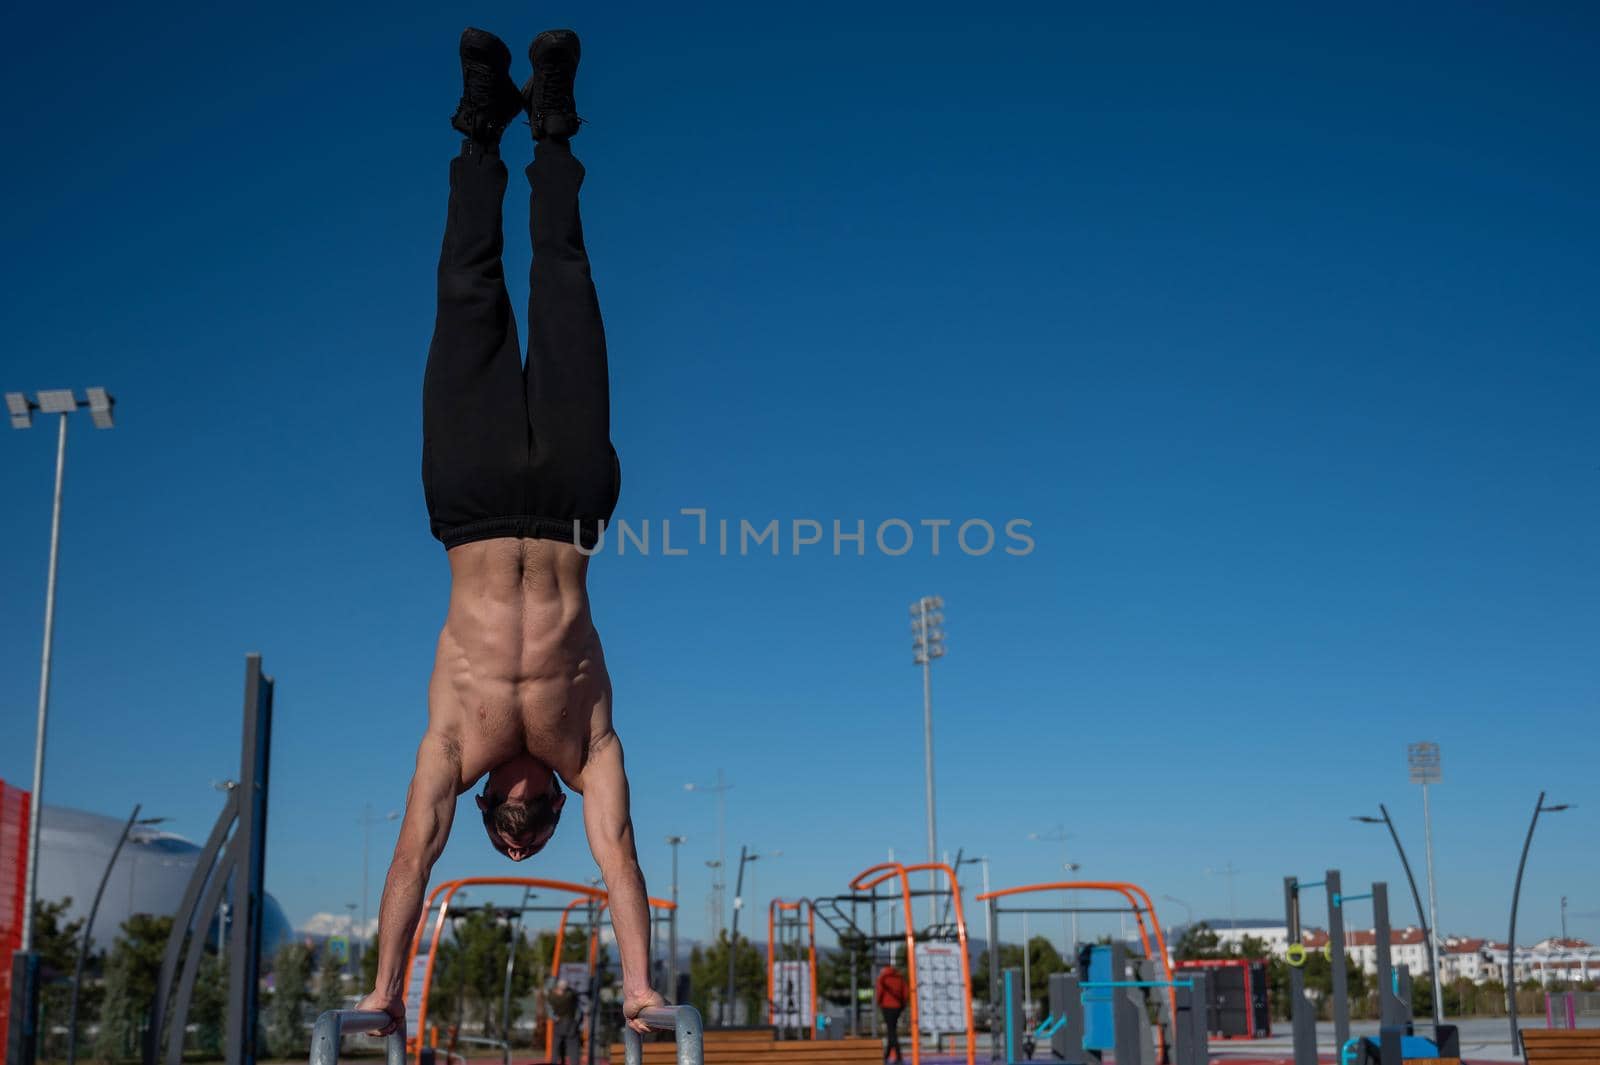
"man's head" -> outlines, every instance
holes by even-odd
[[[524,754],[503,763],[488,774],[483,793],[476,798],[491,845],[512,860],[520,862],[541,850],[554,834],[566,797],[554,773],[542,762],[530,755]]]

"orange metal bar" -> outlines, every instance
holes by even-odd
[[[978,901],[990,901],[1017,894],[1057,890],[1092,890],[1113,892],[1121,895],[1127,900],[1136,919],[1140,937],[1146,956],[1158,958],[1169,985],[1174,977],[1158,915],[1148,895],[1140,885],[1124,882],[1083,881],[1079,882],[1056,882],[1021,886],[993,891],[976,896]],[[1169,1017],[1176,1018],[1174,990],[1169,986],[1167,990]],[[1164,1026],[1159,1028],[1163,1051],[1166,1043],[1166,1030]],[[1147,912],[1150,918],[1150,927],[1146,927],[1144,916]],[[1155,941],[1153,950],[1150,935],[1153,930]]]
[[[775,983],[775,967],[776,963],[775,934],[776,912],[780,910],[792,910],[805,912],[807,919],[808,963],[812,1027],[805,1037],[814,1039],[817,1014],[817,975],[815,933],[815,908],[808,898],[792,901],[774,899],[769,903],[767,987],[768,1024],[775,1023],[776,988]]]
[[[428,961],[424,971],[416,1030],[408,1036],[408,1050],[415,1052],[422,1044],[422,1032],[425,1028],[434,962],[450,901],[459,889],[474,886],[500,886],[544,889],[572,894],[579,897],[577,901],[598,900],[604,903],[608,897],[606,892],[588,885],[546,878],[485,876],[461,878],[442,882],[430,892],[413,935],[406,961],[405,978],[408,993],[415,966],[415,959],[421,949],[427,924],[426,916],[439,901],[439,911],[434,921],[428,947]],[[648,906],[658,909],[676,909],[675,904],[668,900],[647,898]]]
[[[897,862],[886,862],[868,868],[850,882],[851,889],[857,891],[869,890],[895,876],[900,880],[905,916],[905,927],[912,1050],[912,1065],[920,1065],[920,1026],[914,932],[910,886],[905,866]]]
[[[967,1042],[967,1065],[975,1065],[976,1054],[975,1027],[972,1003],[972,990],[966,926],[959,882],[954,869],[943,863],[924,863],[905,868],[907,873],[923,871],[940,871],[947,877],[952,895],[957,926],[957,936],[960,953],[964,996]]]

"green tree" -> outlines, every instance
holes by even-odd
[[[289,942],[280,947],[273,958],[273,989],[266,1009],[265,1026],[268,1044],[272,1056],[282,1058],[303,1058],[309,1049],[309,1036],[306,1025],[305,1011],[309,1002],[310,952],[301,942]]]
[[[728,933],[724,931],[709,947],[696,946],[690,953],[691,1001],[706,1017],[721,1020],[720,1005],[726,994],[729,953]],[[735,1001],[744,1005],[746,1023],[759,1023],[763,1013],[766,972],[763,958],[746,937],[740,936],[733,948]]]
[[[316,991],[314,1003],[314,1014],[319,1016],[326,1011],[343,1008],[346,995],[343,961],[335,950],[325,942],[321,949],[316,979]]]
[[[192,995],[188,1020],[196,1026],[196,1049],[206,1057],[217,1058],[223,1055],[228,997],[228,968],[223,958],[213,951],[207,951],[202,957]]]
[[[452,919],[452,937],[442,940],[435,961],[428,1006],[430,1021],[462,1028],[476,1020],[481,1034],[497,1037],[505,1031],[504,1000],[506,962],[512,943],[501,912],[479,908],[461,911]],[[555,946],[555,933],[546,931],[531,938],[516,936],[516,958],[513,970],[510,1020],[514,1025],[531,991],[541,986],[551,967]],[[587,956],[587,936],[570,929],[563,946],[563,961],[584,961]],[[604,966],[605,951],[598,962]]]
[[[1049,975],[1068,970],[1067,962],[1045,936],[1033,936],[1028,943],[1028,966],[1029,987],[1026,991],[1027,996],[1037,1002],[1047,997]],[[988,1000],[990,981],[990,953],[985,951],[973,971],[974,998],[984,1001]],[[1019,944],[1002,944],[999,951],[999,963],[1002,971],[1012,968],[1023,969],[1023,947]]]
[[[85,922],[81,919],[69,922],[63,919],[72,902],[69,896],[59,901],[38,900],[34,915],[34,948],[41,956],[41,975],[40,1012],[42,1026],[41,1043],[49,1039],[49,1029],[55,1025],[68,1023],[72,986],[81,933]],[[91,1021],[96,1003],[87,995],[81,995],[79,1005],[80,1030]],[[44,1057],[54,1048],[41,1044],[39,1056]]]
[[[1188,926],[1179,939],[1174,949],[1174,956],[1179,960],[1194,960],[1219,958],[1223,956],[1219,935],[1204,921]]]
[[[172,917],[134,914],[123,923],[104,964],[104,996],[100,1014],[100,1028],[94,1045],[95,1053],[103,1060],[116,1061],[138,1053],[140,1035],[147,1021],[150,1004],[154,998],[162,959],[172,924]]]

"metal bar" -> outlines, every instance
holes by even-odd
[[[1342,892],[1341,874],[1336,869],[1325,872],[1325,884],[1328,904],[1331,957],[1330,962],[1333,1003],[1333,1021],[1335,1033],[1335,1045],[1342,1047],[1350,1037],[1350,1015],[1348,999],[1348,979],[1345,949],[1346,940],[1342,910],[1335,901]]]
[[[371,1031],[395,1022],[396,1029],[385,1037],[386,1065],[406,1065],[406,1033],[404,1019],[395,1020],[386,1013],[378,1011],[337,1010],[326,1012],[320,1016],[314,1025],[309,1059],[310,1065],[337,1065],[342,1034],[348,1031]]]
[[[178,978],[168,1020],[168,1038],[165,1058],[168,1065],[182,1065],[183,1033],[186,1029],[189,1009],[200,962],[205,952],[205,939],[210,917],[215,916],[221,925],[226,922],[217,912],[224,891],[229,885],[230,878],[240,876],[240,837],[235,833],[220,859],[201,902],[206,919],[197,921],[187,949],[183,954],[183,966]],[[228,999],[230,1013],[236,1001],[236,991],[230,986]],[[159,1040],[161,1032],[154,1032],[151,1038]]]
[[[237,817],[239,799],[237,787],[232,785],[212,831],[199,855],[177,911],[165,950],[150,1015],[150,1023],[146,1033],[144,1061],[149,1065],[154,1065],[160,1056],[159,1033],[164,1030],[169,996],[189,930],[195,919],[200,896],[211,876],[229,832]],[[196,935],[204,937],[206,925],[202,924],[196,931]]]
[[[703,1026],[700,1014],[692,1005],[683,1004],[675,1006],[645,1008],[635,1019],[653,1030],[674,1032],[678,1065],[704,1065]],[[643,1065],[642,1036],[629,1025],[624,1025],[622,1030],[624,1047],[625,1065]]]
[[[227,1065],[255,1065],[257,1053],[260,960],[265,906],[264,877],[270,763],[273,681],[262,673],[260,654],[246,655],[245,703],[239,792],[239,826],[234,841],[238,846],[238,862],[233,872],[231,917],[234,922],[229,946],[230,982],[226,1055]]]
[[[1117,907],[1076,907],[1066,908],[1044,907],[1008,907],[1003,911],[1007,914],[1019,913],[1046,914],[1096,913],[1103,914],[1135,914],[1147,912],[1141,908],[1125,906]]]
[[[1194,984],[1193,980],[1153,981],[1131,980],[1127,981],[1105,981],[1083,982],[1078,985],[1082,988],[1087,989],[1118,988],[1178,987],[1192,988]]]

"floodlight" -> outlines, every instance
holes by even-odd
[[[69,390],[42,390],[37,395],[38,407],[42,413],[53,414],[67,414],[77,410],[78,404],[73,392]]]
[[[24,394],[19,392],[7,392],[5,397],[12,427],[16,429],[26,429],[31,427],[31,419],[32,405]]]
[[[112,411],[114,399],[104,388],[93,387],[86,389],[86,393],[91,417],[96,428],[103,429],[109,429],[113,427]]]

